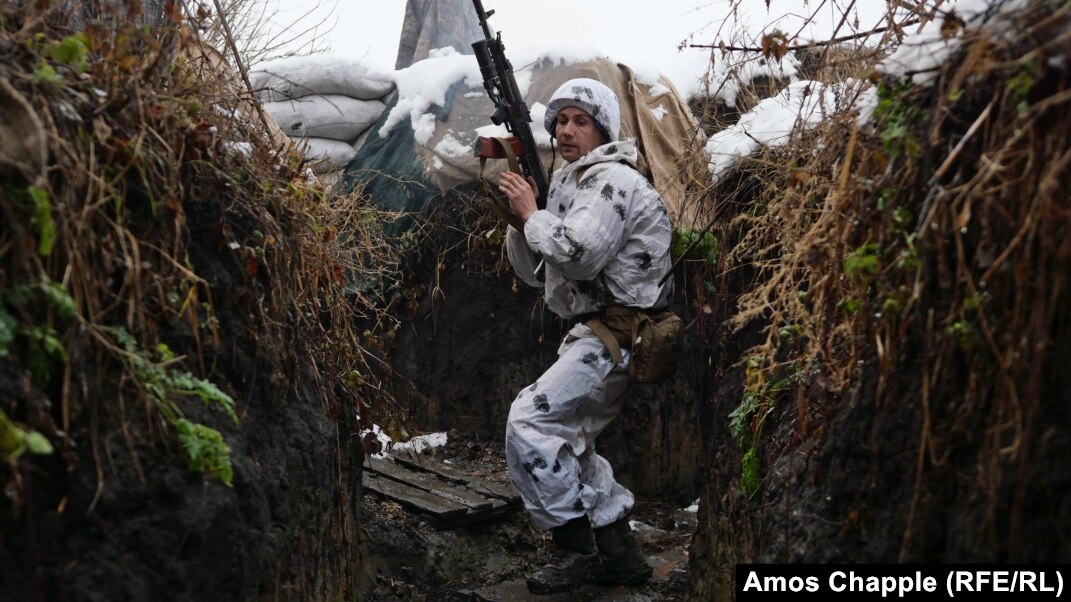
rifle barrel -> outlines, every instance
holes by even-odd
[[[504,124],[507,130],[522,143],[525,152],[519,158],[524,173],[535,180],[537,192],[536,197],[538,209],[545,209],[549,184],[530,125],[531,116],[515,79],[512,66],[505,54],[500,34],[493,34],[487,20],[495,11],[484,12],[482,0],[472,0],[486,39],[475,41],[472,46],[484,80],[484,86],[496,109],[490,120],[497,125]]]
[[[487,20],[494,12],[493,10],[489,12],[485,12],[481,0],[473,0],[478,17],[486,39],[490,40],[494,39],[494,35],[491,30]]]

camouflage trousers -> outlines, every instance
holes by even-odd
[[[569,332],[558,351],[558,360],[532,384],[521,391],[512,403],[506,428],[505,449],[510,475],[536,525],[544,529],[560,526],[569,520],[587,514],[594,528],[604,526],[626,516],[634,504],[634,494],[616,481],[610,463],[595,451],[595,439],[620,412],[629,383],[627,372],[629,356],[625,349],[623,363],[615,366],[604,344],[584,324],[578,324]]]

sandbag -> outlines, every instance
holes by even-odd
[[[364,144],[372,133],[374,128],[368,128],[361,134],[357,138],[352,145],[355,152],[359,151]]]
[[[357,152],[350,143],[331,139],[311,137],[300,141],[297,146],[303,149],[314,171],[318,173],[323,173],[339,169],[351,160]]]
[[[216,109],[232,115],[241,123],[261,123],[266,129],[273,143],[280,149],[289,148],[292,140],[280,130],[278,124],[250,97],[243,82],[236,71],[221,52],[194,36],[184,37],[180,53],[175,61],[184,61],[187,67],[199,76],[205,97],[216,99]]]
[[[639,74],[628,66],[606,58],[596,58],[570,63],[543,58],[533,60],[519,52],[514,63],[527,65],[517,76],[518,82],[527,82],[526,100],[533,120],[531,126],[546,168],[551,165],[550,139],[542,124],[546,104],[555,90],[568,79],[587,77],[603,82],[616,93],[621,109],[621,138],[635,138],[641,156],[640,169],[662,195],[672,218],[681,218],[684,190],[690,180],[683,162],[691,149],[701,149],[706,138],[687,103],[667,77],[644,72]],[[384,123],[389,125],[396,114],[409,111],[408,123],[397,123],[394,128],[412,128],[416,134],[417,148],[428,180],[444,191],[475,181],[480,173],[480,160],[472,155],[472,145],[477,135],[507,135],[504,127],[491,125],[490,116],[494,108],[483,89],[475,59],[466,55],[423,60],[398,76],[401,98]],[[413,127],[413,102],[405,97],[404,78],[431,79],[435,73],[456,71],[463,80],[454,84],[441,105],[432,108],[418,118],[418,127]],[[508,168],[506,160],[493,160],[486,163],[485,175],[491,177]],[[555,166],[560,167],[562,159],[557,157]],[[696,169],[705,169],[705,163]]]
[[[324,138],[352,143],[373,124],[377,121],[385,108],[385,104],[378,100],[363,100],[335,94],[329,95],[315,95],[284,101],[262,103],[264,109],[288,136],[299,138],[307,137]]]
[[[288,57],[257,65],[249,74],[250,80],[258,99],[264,102],[275,102],[315,95],[341,95],[363,100],[380,99],[391,91],[394,86],[392,73],[365,61],[326,55]]]
[[[381,207],[405,215],[416,215],[457,194],[480,193],[480,160],[471,153],[476,136],[505,136],[505,128],[490,123],[494,108],[485,91],[475,57],[454,55],[426,59],[395,73],[396,89],[387,99],[385,112],[340,178],[347,189],[359,187]],[[568,59],[533,49],[527,54],[518,51],[509,57],[518,68],[516,76],[531,113],[533,133],[545,167],[551,167],[550,137],[543,127],[546,105],[553,91],[570,78],[589,77],[600,80],[616,92],[621,104],[621,138],[634,138],[641,153],[640,170],[661,193],[674,224],[689,227],[706,223],[687,208],[699,205],[685,199],[695,194],[689,184],[699,174],[707,173],[707,163],[702,151],[706,137],[684,99],[669,79],[652,69],[640,70],[591,54],[583,56],[571,51]],[[483,175],[492,182],[508,167],[506,159],[487,161]],[[558,156],[554,167],[561,167],[562,159]],[[400,219],[397,230],[408,226]]]

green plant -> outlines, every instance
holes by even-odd
[[[187,453],[188,465],[190,469],[218,478],[225,484],[231,486],[233,479],[233,471],[230,459],[230,449],[218,431],[204,425],[192,422],[183,418],[178,418],[172,423],[176,430],[180,442]]]
[[[56,229],[52,214],[51,200],[48,191],[38,186],[32,186],[27,189],[34,211],[31,223],[37,235],[38,245],[38,253],[42,256],[50,256],[56,237]]]
[[[233,399],[211,382],[198,378],[187,372],[177,372],[153,362],[139,347],[134,337],[122,327],[109,329],[125,351],[124,358],[131,368],[138,382],[171,425],[175,428],[180,442],[187,454],[189,468],[220,479],[226,486],[231,486],[233,476],[230,460],[230,448],[225,443],[221,433],[211,427],[186,420],[173,398],[177,395],[198,396],[207,408],[214,403],[221,407],[234,424],[239,424]],[[167,345],[157,345],[157,351],[165,362],[173,360],[173,355]]]
[[[885,188],[881,190],[878,196],[876,207],[879,211],[884,209],[885,205],[896,196],[897,192],[895,189]]]
[[[18,323],[14,317],[0,304],[0,357],[4,357],[8,355],[10,349],[10,345],[15,339]]]
[[[778,336],[784,343],[791,344],[799,340],[803,333],[803,327],[797,323],[792,324],[784,324],[778,331]]]
[[[760,475],[761,464],[758,455],[757,448],[753,447],[747,450],[741,460],[741,486],[746,493],[750,496],[759,489],[760,483]]]
[[[68,65],[78,74],[84,73],[88,66],[88,55],[89,37],[83,32],[79,32],[61,40],[49,42],[44,48],[44,55],[57,63]]]
[[[7,356],[11,350],[11,344],[21,336],[29,348],[29,365],[34,376],[41,383],[49,382],[54,374],[56,366],[67,362],[68,358],[67,350],[55,328],[49,324],[21,324],[8,310],[6,305],[13,307],[28,307],[39,301],[42,296],[49,307],[55,308],[60,317],[67,321],[73,319],[77,312],[76,304],[73,298],[63,285],[51,281],[44,274],[37,284],[23,284],[7,290],[0,290],[0,357]]]
[[[364,385],[365,381],[361,373],[357,370],[351,369],[345,375],[343,379],[346,387],[350,389],[354,389]]]
[[[58,86],[62,84],[63,80],[62,76],[59,75],[51,65],[46,62],[41,61],[34,70],[34,76],[38,82],[45,85]]]
[[[901,300],[895,296],[888,296],[883,302],[881,306],[881,311],[884,316],[895,316],[902,310],[903,304]]]
[[[52,327],[35,325],[21,328],[19,333],[29,340],[31,349],[30,366],[35,379],[39,382],[46,383],[50,381],[55,373],[56,366],[67,362],[68,355],[65,347],[59,338],[57,333]]]
[[[843,262],[843,267],[846,274],[851,277],[862,276],[871,276],[877,272],[878,264],[878,247],[876,243],[867,243],[849,253]]]
[[[49,304],[56,309],[61,317],[68,320],[74,318],[77,312],[76,302],[69,292],[62,284],[51,281],[47,277],[43,276],[37,287],[44,295]]]
[[[693,256],[712,266],[716,265],[718,254],[718,241],[708,229],[702,233],[690,230],[674,229],[672,234],[671,255],[678,258],[688,252]]]
[[[1028,97],[1031,90],[1038,79],[1040,70],[1035,60],[1024,64],[1020,65],[1016,72],[1008,81],[1008,89],[1012,96],[1016,101],[1016,108],[1019,116],[1025,116],[1028,106]]]
[[[963,320],[959,320],[948,327],[947,331],[960,348],[965,351],[970,349],[972,345],[974,336],[974,329],[970,322]]]
[[[46,437],[37,431],[15,422],[8,417],[4,411],[0,409],[0,455],[9,463],[13,463],[23,454],[28,451],[33,454],[44,455],[53,453],[53,447]]]
[[[918,152],[920,147],[913,130],[915,124],[921,122],[925,115],[921,109],[907,102],[904,97],[910,88],[908,81],[891,87],[883,82],[878,87],[879,103],[874,113],[875,121],[881,124],[881,137],[884,149],[891,159],[904,154],[913,158]]]
[[[898,268],[909,272],[914,271],[920,267],[921,261],[918,248],[915,243],[917,235],[913,233],[905,235],[905,242],[907,246],[899,255],[895,264]]]
[[[863,304],[860,300],[852,298],[841,298],[835,306],[849,316],[854,316],[862,309]]]
[[[746,377],[748,383],[739,406],[730,413],[729,418],[730,433],[744,452],[741,462],[741,486],[747,495],[753,495],[759,488],[761,463],[758,454],[758,448],[765,420],[775,408],[780,393],[788,389],[795,377],[791,374],[787,377],[771,383],[765,379],[764,359],[760,356],[751,356],[747,362]]]
[[[979,294],[969,296],[963,300],[963,305],[964,310],[971,311],[975,310],[981,307],[984,302],[984,297]]]

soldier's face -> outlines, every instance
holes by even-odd
[[[559,112],[556,119],[555,133],[559,146],[559,152],[564,160],[570,162],[575,161],[603,143],[602,136],[593,117],[581,109],[574,107],[564,107]]]

